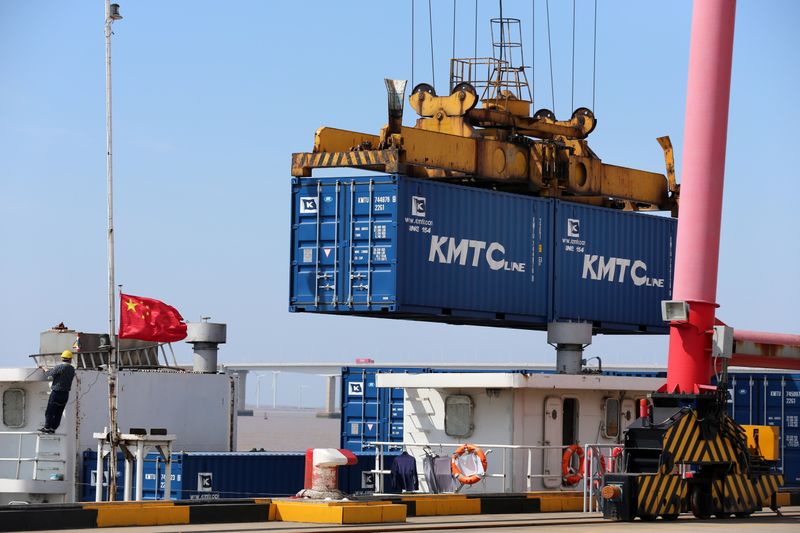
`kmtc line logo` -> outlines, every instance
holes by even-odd
[[[647,265],[644,261],[613,257],[606,258],[598,255],[584,254],[582,279],[604,280],[611,282],[625,283],[630,278],[635,286],[643,286],[664,287],[664,279],[647,276]]]
[[[502,270],[514,272],[526,272],[526,263],[505,260],[505,247],[500,243],[466,239],[457,240],[453,237],[432,235],[429,253],[429,262],[448,264],[456,263],[461,266],[479,267],[484,260],[492,271]]]
[[[580,220],[576,219],[569,218],[567,221],[567,237],[580,238]]]
[[[412,196],[412,206],[411,215],[417,217],[426,217],[426,206],[427,202],[425,197],[416,196]]]
[[[300,197],[300,214],[314,214],[318,212],[318,199],[315,197]]]

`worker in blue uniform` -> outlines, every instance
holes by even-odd
[[[46,372],[45,376],[53,381],[49,398],[45,414],[45,425],[38,430],[42,433],[52,434],[59,427],[63,413],[69,398],[69,394],[75,374],[75,370],[71,363],[74,354],[69,350],[64,350],[61,355],[62,362],[58,365]]]

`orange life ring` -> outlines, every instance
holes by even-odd
[[[574,444],[566,448],[562,458],[562,474],[566,485],[576,485],[583,477],[585,469],[584,466],[584,451],[580,445]],[[570,464],[572,456],[577,453],[579,460],[579,467],[578,472],[570,473]]]
[[[462,484],[469,485],[477,483],[484,477],[477,474],[466,476],[461,470],[456,460],[465,453],[474,453],[480,460],[485,473],[487,470],[487,461],[486,456],[480,447],[470,444],[465,444],[456,449],[451,459],[451,474]]]

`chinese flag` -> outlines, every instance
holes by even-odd
[[[173,307],[154,299],[130,295],[121,294],[119,338],[124,339],[134,339],[158,342],[170,342],[182,340],[187,337],[187,327],[178,311]]]

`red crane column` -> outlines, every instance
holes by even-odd
[[[735,12],[735,0],[695,0],[693,9],[685,123],[681,192],[673,299],[687,301],[690,307],[688,322],[671,324],[667,379],[667,392],[698,392],[698,386],[708,385],[711,374],[711,332],[714,325],[724,171]]]

